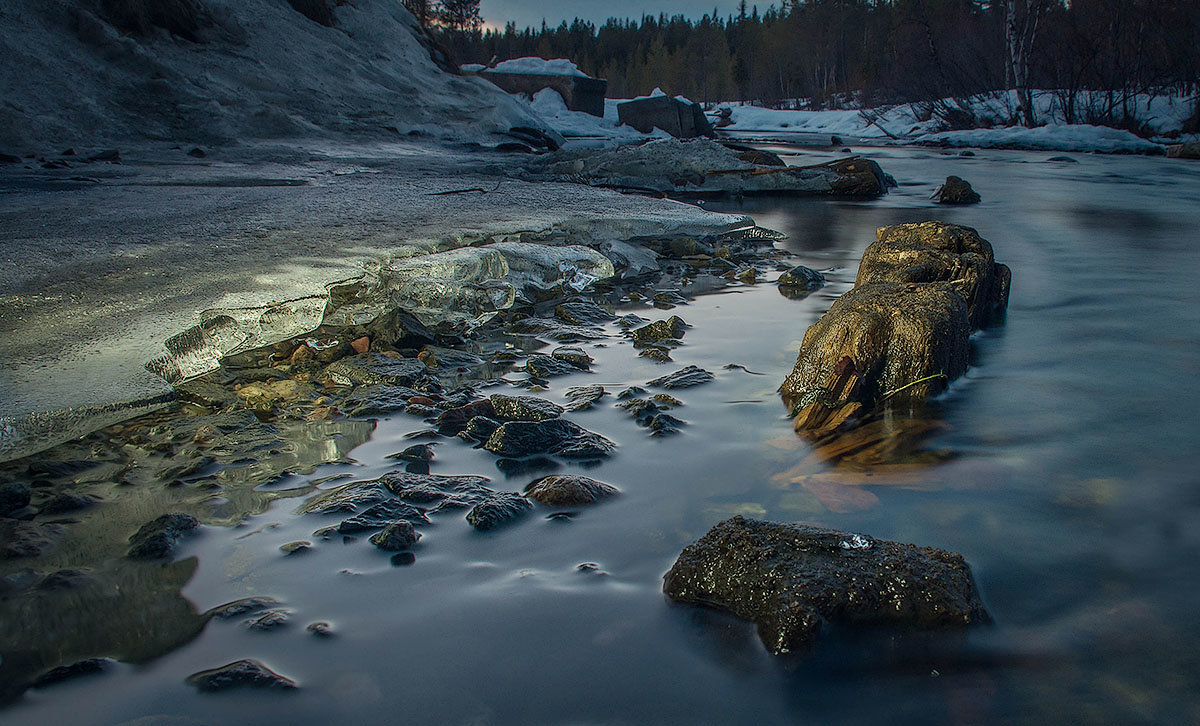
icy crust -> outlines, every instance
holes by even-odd
[[[537,57],[526,57],[503,61],[490,70],[497,72],[536,75],[554,75],[581,77],[588,78],[587,74],[583,73],[574,62],[567,59],[558,59],[548,60]]]
[[[600,151],[567,151],[548,158],[541,168],[534,166],[536,178],[580,182],[603,187],[646,189],[667,193],[690,194],[755,193],[793,193],[832,194],[839,174],[830,167],[798,168],[764,167],[742,159],[740,153],[708,139],[681,140],[669,138],[655,140],[636,146],[621,146]]]
[[[576,185],[532,184],[456,173],[452,167],[432,175],[416,175],[407,168],[430,160],[426,153],[396,160],[397,167],[379,174],[339,179],[334,186],[237,190],[145,185],[100,187],[87,198],[42,191],[10,196],[0,210],[10,225],[9,253],[30,263],[0,270],[0,360],[0,391],[0,461],[23,457],[167,403],[174,383],[214,369],[223,356],[302,335],[322,325],[352,325],[399,308],[408,310],[425,324],[466,331],[513,304],[518,296],[561,284],[574,290],[620,271],[636,274],[656,265],[654,257],[638,240],[676,236],[712,237],[752,225],[748,216],[711,213],[679,202],[632,197]],[[90,216],[97,207],[124,220],[97,239]],[[430,197],[430,192],[469,187],[487,188],[488,193]],[[158,169],[128,164],[122,167],[140,180]],[[55,195],[52,214],[33,214],[50,204],[47,194]],[[262,225],[279,225],[279,232],[263,233]],[[136,243],[139,255],[130,257],[125,250]]]
[[[132,140],[167,140],[196,144],[221,144],[256,139],[373,135],[382,139],[415,132],[435,137],[486,142],[514,127],[545,128],[539,118],[523,105],[483,79],[455,75],[438,68],[419,39],[415,21],[399,0],[338,3],[335,28],[314,23],[283,0],[203,0],[197,4],[209,18],[196,43],[174,37],[161,29],[140,38],[124,34],[107,22],[100,3],[92,0],[8,0],[0,27],[0,83],[6,100],[0,107],[0,148],[9,153],[25,150],[121,144]]]

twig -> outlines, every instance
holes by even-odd
[[[880,398],[879,403],[881,404],[892,396],[921,383],[940,378],[946,378],[945,373],[938,373],[917,380],[886,393]]]
[[[430,193],[429,196],[444,196],[471,193],[489,193],[489,191],[494,192],[500,188],[502,182],[498,182],[496,186],[491,191],[483,188],[471,188],[445,191]]]

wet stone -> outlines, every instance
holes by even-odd
[[[490,480],[480,476],[452,476],[394,472],[382,478],[388,488],[398,499],[420,505],[429,504],[435,505],[428,512],[435,513],[444,509],[458,509],[472,507],[493,494],[493,490],[486,486]]]
[[[551,352],[551,357],[557,360],[564,362],[581,370],[588,370],[593,360],[589,355],[580,348],[563,346],[555,349]]]
[[[532,510],[532,503],[526,498],[514,492],[497,492],[473,507],[466,517],[467,521],[475,528],[481,530],[490,530],[526,514]]]
[[[296,555],[306,553],[312,551],[312,542],[301,540],[284,544],[278,549],[286,555]]]
[[[550,340],[561,342],[578,342],[603,339],[608,336],[602,331],[591,327],[568,324],[552,318],[540,318],[532,317],[512,322],[508,327],[511,332],[518,334],[531,335]]]
[[[384,458],[416,462],[427,462],[432,461],[435,457],[433,447],[437,444],[433,443],[426,443],[411,446],[399,452],[387,456]]]
[[[639,352],[639,356],[648,358],[656,361],[665,363],[673,361],[670,355],[670,349],[662,346],[652,345],[644,348]]]
[[[558,418],[564,411],[563,407],[550,401],[532,396],[510,396],[495,394],[489,398],[496,418],[503,421],[542,421]]]
[[[513,458],[501,458],[496,461],[497,468],[507,476],[513,477],[530,473],[556,470],[561,466],[559,462],[551,458],[543,456],[517,459]]]
[[[471,419],[477,416],[496,417],[491,401],[487,399],[466,404],[456,408],[450,409],[440,414],[436,422],[438,431],[444,435],[453,436],[463,431]]]
[[[539,422],[509,422],[502,425],[487,441],[484,448],[501,456],[518,457],[540,454],[555,454],[571,458],[595,458],[610,455],[615,448],[615,444],[604,437],[589,431],[574,423],[563,419],[556,419]]]
[[[690,365],[671,374],[649,381],[647,385],[671,389],[687,388],[703,384],[711,381],[715,378],[712,373],[693,365]]]
[[[606,395],[605,389],[599,385],[584,386],[567,388],[566,395],[568,402],[565,410],[574,411],[581,411],[589,409]]]
[[[361,513],[342,521],[338,526],[338,532],[342,534],[352,534],[384,528],[389,524],[401,519],[428,525],[429,521],[423,511],[414,506],[397,499],[390,499],[371,506]]]
[[[295,511],[300,514],[354,513],[359,507],[376,504],[388,498],[385,484],[380,480],[370,480],[346,484],[315,494]]]
[[[821,273],[804,266],[795,266],[786,271],[778,278],[777,283],[780,287],[791,288],[800,288],[804,290],[809,290],[825,285],[825,278]]]
[[[476,416],[469,421],[464,433],[478,441],[486,441],[495,431],[502,424],[498,421],[484,416]]]
[[[688,326],[684,320],[676,315],[664,320],[659,320],[631,330],[631,336],[635,345],[642,346],[666,340],[674,340],[683,337]]]
[[[0,520],[0,544],[3,548],[0,552],[0,556],[7,558],[38,557],[50,551],[64,534],[65,529],[62,524],[50,523],[41,523],[7,520]]]
[[[410,358],[395,358],[378,353],[368,353],[347,357],[330,364],[325,370],[324,375],[330,380],[340,385],[373,385],[410,386],[426,376],[428,369],[422,361]]]
[[[610,485],[591,478],[577,475],[550,475],[531,482],[524,495],[528,498],[550,506],[569,507],[591,504],[618,494],[619,490]]]
[[[63,590],[74,589],[96,582],[95,578],[84,571],[72,569],[63,569],[49,574],[36,584],[39,590]]]
[[[557,305],[554,312],[556,318],[572,325],[586,326],[599,325],[613,320],[615,316],[594,303],[588,302],[568,302]]]
[[[627,411],[635,420],[640,425],[644,426],[648,425],[651,419],[661,411],[657,404],[649,400],[642,398],[631,398],[617,404],[618,407]]]
[[[544,354],[533,354],[526,359],[525,369],[530,375],[540,378],[547,378],[581,372],[579,368],[571,364]]]
[[[32,683],[32,688],[44,688],[65,681],[84,676],[99,674],[115,666],[115,661],[109,658],[98,657],[85,659],[66,665],[55,667],[38,676]]]
[[[306,628],[308,632],[317,637],[324,638],[333,637],[335,633],[330,623],[322,621],[318,621],[309,624]]]
[[[653,436],[658,436],[667,435],[679,432],[686,423],[680,419],[665,413],[661,413],[654,416],[647,425]]]
[[[370,537],[370,542],[382,550],[394,552],[410,549],[420,539],[420,535],[410,522],[402,520],[391,524]]]
[[[991,620],[981,602],[968,566],[960,555],[933,548],[884,541],[857,534],[807,526],[762,522],[737,516],[718,524],[698,541],[685,548],[664,579],[664,591],[672,600],[718,608],[756,623],[762,643],[776,655],[808,647],[826,621],[849,626],[884,626],[929,628],[966,626]]]
[[[186,679],[186,683],[204,692],[222,691],[238,688],[252,688],[288,690],[297,688],[296,682],[273,671],[259,661],[247,659],[238,661],[216,668],[195,673]]]
[[[383,385],[362,389],[358,389],[339,406],[351,416],[360,417],[381,416],[403,411],[410,405],[410,399],[422,397],[422,393],[405,386],[391,386]]]
[[[155,559],[169,557],[172,553],[178,540],[185,534],[199,527],[199,521],[191,515],[179,513],[168,513],[142,526],[129,540],[130,544],[127,556],[134,559]]]
[[[267,596],[255,596],[241,599],[212,608],[206,614],[207,616],[220,619],[229,619],[243,615],[277,607],[283,603],[275,598]]]
[[[945,183],[937,190],[937,200],[939,204],[956,205],[974,204],[981,201],[981,197],[971,186],[969,182],[957,176],[947,176]]]
[[[256,617],[247,620],[245,624],[249,629],[257,631],[268,631],[277,629],[286,625],[288,622],[290,615],[289,611],[281,609],[272,609],[264,612]]]
[[[633,313],[629,313],[618,318],[617,322],[619,326],[627,330],[646,323],[647,319]]]

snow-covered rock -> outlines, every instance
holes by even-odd
[[[591,77],[581,71],[575,63],[567,59],[558,59],[548,60],[537,57],[526,57],[502,61],[491,69],[497,72],[537,75],[557,75],[581,77]]]

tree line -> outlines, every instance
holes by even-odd
[[[811,108],[927,102],[953,126],[970,126],[968,104],[954,100],[1003,89],[1017,90],[1013,122],[1038,123],[1030,89],[1054,89],[1067,121],[1137,127],[1139,94],[1200,94],[1200,8],[1194,0],[784,0],[763,10],[743,1],[729,17],[713,12],[698,19],[664,15],[610,20],[599,26],[580,19],[554,26],[521,29],[511,22],[502,30],[484,29],[478,19],[478,0],[441,0],[439,7],[475,6],[474,21],[462,22],[463,14],[427,15],[461,62],[487,63],[517,57],[570,58],[589,74],[609,80],[609,97],[633,97],[659,88],[704,102],[741,100],[774,107],[800,102]],[[429,6],[429,0],[405,0],[410,3]]]

